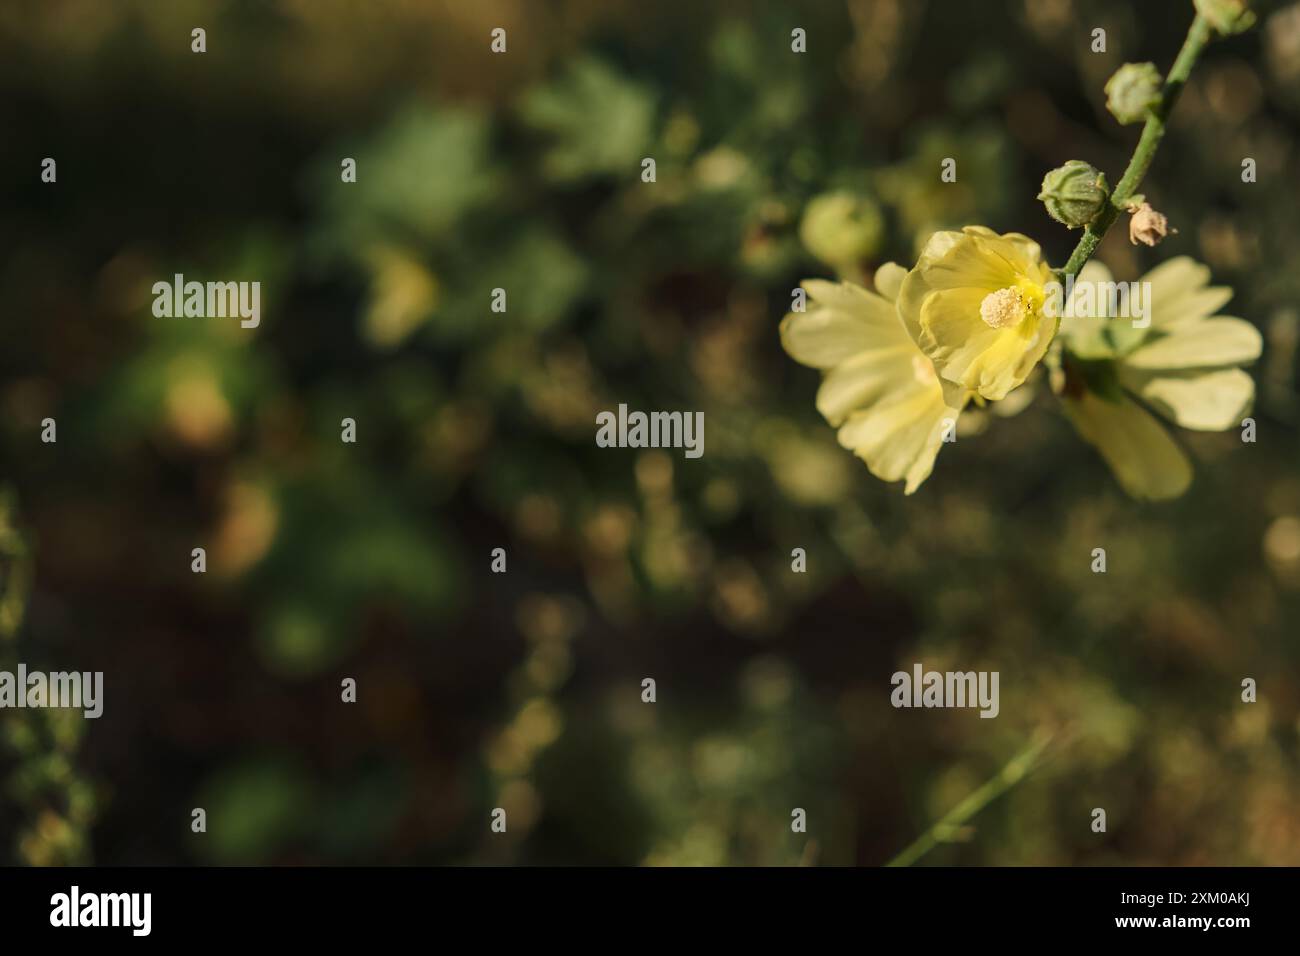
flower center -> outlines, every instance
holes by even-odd
[[[934,385],[938,380],[933,364],[930,359],[923,355],[917,354],[912,357],[912,364],[915,379],[922,385]]]
[[[980,307],[980,314],[983,321],[992,328],[997,329],[1012,327],[1020,324],[1028,313],[1027,305],[1020,291],[1012,286],[988,294],[983,300]]]

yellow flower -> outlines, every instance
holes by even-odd
[[[840,444],[864,460],[872,474],[886,481],[906,480],[905,493],[910,495],[928,477],[944,438],[952,435],[956,420],[968,396],[947,399],[930,361],[921,353],[900,321],[893,302],[906,273],[902,267],[889,262],[876,271],[877,294],[852,284],[810,280],[801,283],[809,298],[808,311],[788,313],[779,327],[784,349],[798,362],[822,370],[824,379],[817,396],[817,408],[838,433]]]
[[[1068,307],[1061,331],[1065,352],[1059,384],[1067,414],[1081,435],[1097,448],[1127,492],[1136,498],[1157,500],[1177,497],[1189,486],[1193,472],[1186,455],[1147,407],[1175,424],[1192,430],[1221,431],[1238,425],[1254,400],[1254,381],[1239,367],[1259,357],[1262,338],[1253,325],[1241,319],[1213,314],[1231,298],[1231,289],[1209,286],[1209,269],[1186,257],[1178,257],[1158,266],[1138,281],[1147,283],[1150,327],[1138,330],[1129,318],[1071,318]],[[1078,301],[1086,285],[1112,281],[1106,267],[1094,262],[1085,267],[1075,284],[1074,301]]]
[[[898,311],[914,341],[931,360],[942,380],[991,400],[1000,400],[1022,383],[1043,356],[1056,331],[1056,320],[1043,314],[1048,292],[1044,288],[1053,278],[1037,244],[1021,234],[1011,233],[1001,236],[984,227],[968,226],[960,232],[937,232],[929,238],[916,266],[907,274],[898,295]]]

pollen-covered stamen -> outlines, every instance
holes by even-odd
[[[980,314],[983,321],[992,328],[997,329],[1012,327],[1021,323],[1029,312],[1023,296],[1016,288],[1008,287],[988,294],[983,300],[980,307]]]
[[[926,386],[934,384],[939,380],[932,362],[929,358],[923,355],[917,354],[912,357],[912,365],[915,379],[921,384]]]

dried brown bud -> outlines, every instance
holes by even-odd
[[[1134,244],[1141,242],[1149,246],[1155,246],[1171,233],[1177,233],[1177,230],[1169,227],[1167,217],[1153,208],[1149,203],[1142,202],[1134,208],[1130,208],[1132,215],[1129,226],[1130,241]]]

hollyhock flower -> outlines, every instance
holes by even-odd
[[[1054,277],[1042,259],[1039,245],[1017,233],[999,235],[984,227],[969,226],[960,231],[936,232],[927,242],[917,263],[902,282],[897,301],[899,314],[914,341],[949,386],[949,394],[971,391],[988,400],[1000,400],[1023,382],[1046,351],[1056,331],[1056,319],[1045,314],[1046,286]]]
[[[1254,383],[1240,367],[1259,357],[1262,341],[1257,328],[1242,319],[1214,314],[1231,298],[1231,289],[1209,286],[1209,269],[1187,257],[1178,257],[1155,268],[1139,281],[1149,283],[1150,326],[1139,330],[1122,318],[1066,318],[1060,331],[1065,351],[1056,384],[1069,418],[1083,437],[1097,448],[1127,492],[1137,498],[1158,500],[1180,496],[1190,483],[1193,471],[1187,457],[1156,416],[1191,430],[1222,431],[1239,424],[1254,400]],[[1109,283],[1110,273],[1101,263],[1090,262],[1081,273],[1075,287],[1076,299],[1085,283]]]
[[[790,312],[779,326],[783,347],[798,362],[822,370],[824,379],[817,396],[817,408],[831,425],[837,428],[840,444],[862,458],[871,472],[885,481],[905,480],[905,494],[911,494],[930,474],[944,438],[951,435],[958,417],[969,396],[958,394],[947,397],[930,360],[921,352],[898,317],[894,302],[907,271],[889,262],[876,271],[876,293],[850,283],[807,280],[801,284],[809,299],[807,312]]]

